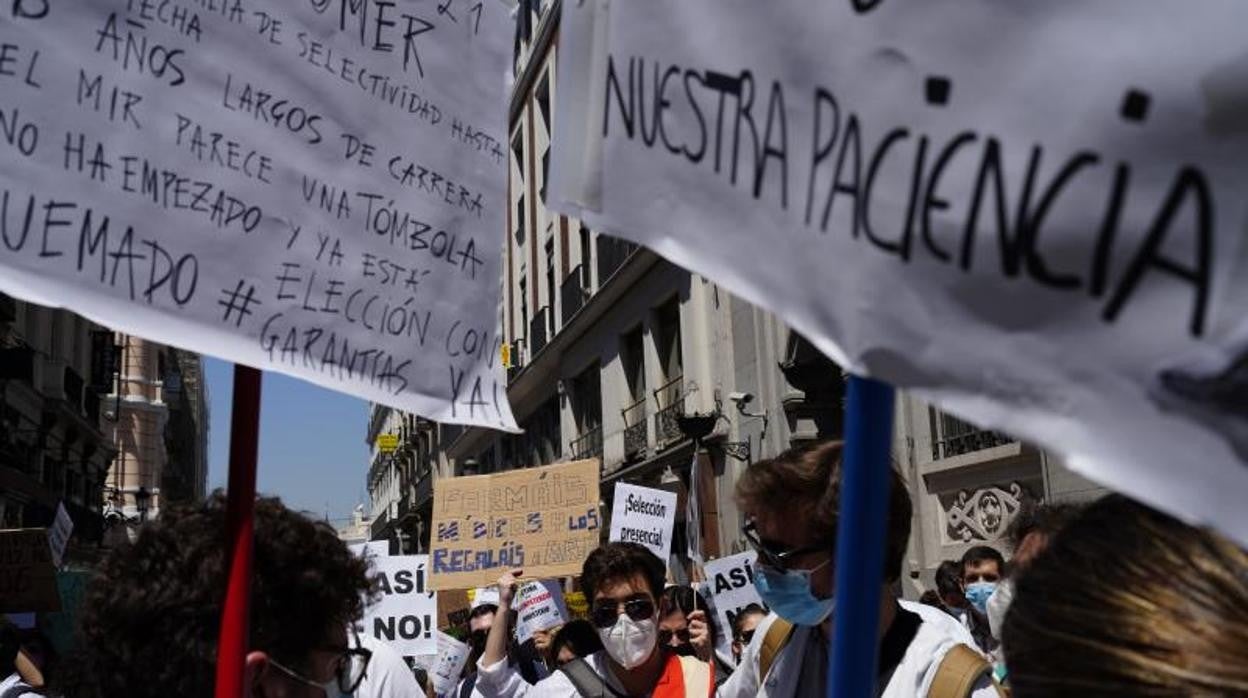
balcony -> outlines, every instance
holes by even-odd
[[[932,415],[939,429],[936,433],[932,445],[932,460],[940,460],[1012,443],[1014,439],[1000,433],[982,429],[947,414],[939,413]]]
[[[571,453],[574,460],[583,460],[593,458],[601,459],[603,452],[603,433],[601,425],[589,428],[571,442]]]
[[[575,314],[583,307],[587,295],[587,285],[585,275],[586,267],[582,264],[576,266],[563,281],[561,288],[562,314],[562,325],[567,325]]]
[[[545,306],[538,310],[530,322],[529,332],[530,360],[534,359],[537,355],[548,343],[550,336],[550,306]]]
[[[625,461],[630,462],[644,457],[647,445],[647,420],[646,398],[641,399],[621,411],[625,427],[624,431]]]
[[[621,268],[626,260],[638,249],[637,245],[620,239],[605,235],[599,235],[597,239],[597,255],[598,283],[600,288],[606,285],[607,281]]]
[[[681,440],[683,436],[678,424],[678,417],[683,414],[683,375],[679,375],[656,390],[654,394],[658,409],[655,415],[656,438],[657,444],[660,449],[667,447]]]

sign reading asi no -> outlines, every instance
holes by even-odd
[[[60,611],[61,607],[53,562],[46,529],[19,529],[0,531],[0,612],[9,613],[44,611]]]

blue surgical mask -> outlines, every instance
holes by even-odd
[[[797,625],[814,626],[824,621],[834,609],[835,596],[826,599],[816,598],[811,589],[811,575],[830,561],[830,559],[811,570],[778,570],[759,564],[754,569],[755,573],[754,578],[757,590],[762,600],[781,617]]]
[[[997,583],[981,581],[972,583],[966,587],[964,594],[966,598],[978,611],[982,613],[986,612],[986,606],[989,598],[997,588]]]

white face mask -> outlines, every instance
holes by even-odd
[[[1006,614],[1011,603],[1014,589],[1012,580],[1007,579],[998,585],[996,589],[986,602],[986,612],[992,637],[998,641],[1001,641],[1001,632]]]
[[[621,614],[615,624],[608,628],[599,628],[598,633],[608,655],[625,669],[631,670],[643,664],[652,654],[657,644],[657,627],[653,618],[635,622],[626,614]]]

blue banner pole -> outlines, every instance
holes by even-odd
[[[828,698],[868,698],[874,695],[879,637],[878,631],[889,498],[894,391],[890,385],[866,378],[850,375],[845,421],[845,443],[836,552],[834,629],[828,687]]]

